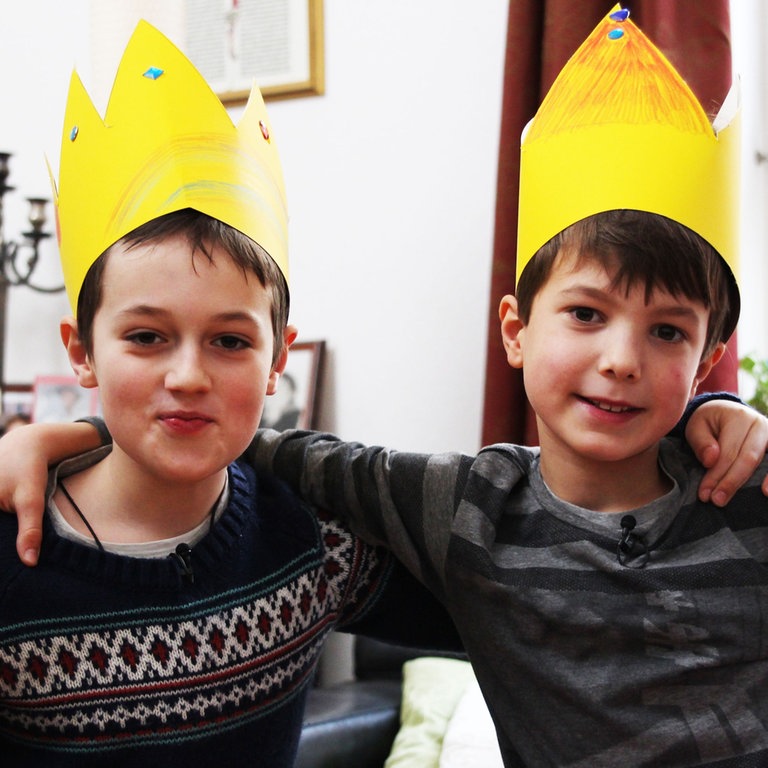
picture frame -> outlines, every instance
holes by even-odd
[[[187,37],[188,55],[215,90],[224,105],[233,106],[246,104],[254,81],[258,86],[265,100],[321,95],[325,92],[324,45],[324,17],[323,0],[233,0],[237,15],[242,15],[239,22],[235,16],[219,45],[227,48],[227,40],[238,40],[234,47],[234,54],[227,57],[227,74],[221,79],[213,72],[206,73],[201,47],[210,49],[210,35],[208,25],[202,27],[202,34],[198,39],[191,34]],[[212,4],[201,1],[198,5],[207,8]],[[271,23],[263,24],[263,17],[269,18]]]
[[[6,419],[15,414],[22,414],[31,418],[33,407],[34,393],[32,384],[6,384],[2,386],[2,416]]]
[[[36,423],[69,422],[82,417],[100,415],[98,388],[87,389],[80,386],[75,376],[48,376],[36,376],[33,386],[32,415],[32,421]]]
[[[295,343],[291,346],[285,371],[281,374],[276,393],[266,397],[260,427],[267,427],[279,430],[290,429],[317,429],[317,409],[319,382],[326,343],[321,340]]]

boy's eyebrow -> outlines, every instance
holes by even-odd
[[[597,299],[612,298],[614,292],[609,290],[605,290],[586,285],[574,285],[563,288],[560,292],[562,296],[568,297],[572,295],[575,297],[580,297],[585,296]]]
[[[119,314],[124,316],[135,315],[150,317],[163,317],[171,314],[168,310],[148,304],[137,304],[121,310]],[[212,318],[218,321],[237,321],[246,320],[252,322],[256,322],[256,315],[243,310],[231,310],[221,312],[214,315]]]
[[[622,300],[616,295],[616,291],[602,289],[587,285],[577,285],[563,289],[561,292],[562,297],[567,299],[572,297],[573,300],[588,298],[605,301],[608,300],[618,303]],[[680,317],[689,317],[693,318],[697,317],[697,312],[690,304],[668,303],[655,308],[661,313],[674,315]]]

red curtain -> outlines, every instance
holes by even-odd
[[[505,67],[491,287],[483,426],[483,443],[510,442],[535,445],[538,440],[534,417],[525,397],[521,372],[508,367],[501,343],[497,310],[501,297],[514,289],[518,196],[520,135],[559,72],[571,55],[613,5],[610,0],[510,0]],[[630,8],[632,19],[666,55],[688,83],[708,113],[714,116],[729,90],[731,83],[730,21],[728,0],[629,0],[622,6]],[[736,390],[737,354],[735,336],[724,358],[701,387],[701,391]]]

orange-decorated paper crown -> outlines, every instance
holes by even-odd
[[[517,279],[538,249],[566,227],[591,215],[614,209],[634,209],[658,214],[677,221],[697,233],[718,251],[734,276],[738,270],[738,131],[734,92],[729,96],[712,124],[692,91],[665,57],[628,18],[628,12],[616,5],[572,56],[558,76],[523,135],[521,149],[520,192],[517,259]],[[739,296],[733,280],[731,315],[726,330],[729,337],[738,319]]]
[[[159,216],[190,207],[231,225],[265,248],[288,279],[287,216],[282,171],[262,96],[254,85],[242,118],[236,128],[223,105],[187,57],[157,30],[144,21],[138,23],[120,62],[104,119],[100,117],[76,73],[72,76],[64,122],[58,187],[54,184],[60,252],[66,287],[73,311],[86,273],[100,254],[133,229]]]

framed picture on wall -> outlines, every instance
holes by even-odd
[[[32,385],[28,384],[5,384],[2,389],[2,414],[5,418],[15,414],[23,414],[29,416],[32,414],[34,394]]]
[[[296,428],[301,429],[316,429],[316,410],[318,385],[325,343],[324,341],[297,342],[291,347],[286,368],[279,380],[276,394],[266,397],[260,427],[268,427],[279,430]]]
[[[223,103],[229,105],[245,104],[255,80],[265,99],[323,94],[324,90],[324,61],[323,0],[228,0],[214,4],[208,0],[186,0],[186,52],[216,92]]]
[[[87,416],[99,415],[100,411],[98,389],[88,389],[81,387],[75,376],[38,376],[35,380],[33,389],[32,418],[33,422],[67,422]]]
[[[33,404],[33,387],[28,384],[5,384],[2,389],[2,414],[0,418],[0,436],[17,426],[21,426],[30,422]]]

